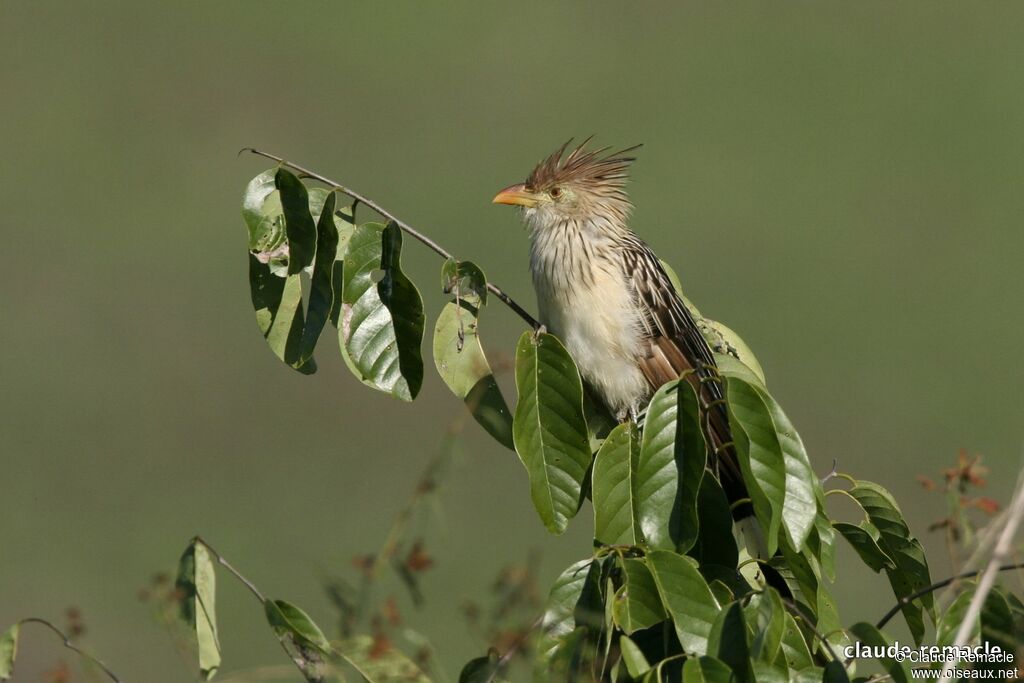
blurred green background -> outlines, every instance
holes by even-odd
[[[409,406],[362,388],[346,371],[329,337],[321,341],[319,374],[304,378],[277,361],[259,336],[250,307],[240,198],[247,179],[269,165],[237,151],[250,144],[285,156],[360,189],[425,231],[533,308],[524,234],[513,211],[490,205],[490,198],[568,137],[590,135],[609,145],[645,144],[634,172],[635,228],[677,269],[691,298],[709,315],[735,327],[757,351],[773,390],[799,428],[819,472],[838,467],[892,488],[930,551],[936,578],[949,572],[940,539],[925,528],[943,512],[940,495],[922,495],[913,475],[938,472],[962,446],[983,454],[995,471],[988,495],[1005,499],[1019,468],[1022,438],[1021,287],[1024,132],[1024,5],[952,3],[743,3],[630,5],[615,3],[0,3],[0,225],[3,231],[0,430],[0,627],[29,614],[60,620],[66,605],[81,607],[89,629],[86,640],[126,681],[188,681],[193,670],[135,595],[155,571],[171,569],[191,535],[201,532],[266,592],[303,605],[326,626],[333,621],[320,587],[323,576],[349,572],[351,556],[376,549],[460,406],[430,369],[420,400]],[[520,462],[472,427],[426,538],[437,564],[425,576],[426,606],[405,618],[432,637],[449,672],[485,647],[464,628],[457,605],[463,597],[483,598],[500,567],[538,549],[545,583],[590,549],[588,509],[563,538],[548,537],[531,508]],[[284,660],[248,594],[224,577],[220,603],[225,672]],[[846,567],[838,591],[845,622],[875,618],[892,603],[884,578]],[[40,630],[26,633],[15,681],[33,681],[67,653]],[[440,310],[439,259],[410,241],[404,260],[434,316]],[[508,356],[523,325],[509,311],[494,305],[485,314],[485,339],[493,356]]]

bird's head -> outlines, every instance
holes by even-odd
[[[625,227],[632,206],[625,191],[629,165],[636,159],[628,155],[640,145],[609,154],[609,148],[586,150],[589,138],[566,154],[571,139],[535,167],[524,183],[514,184],[504,189],[494,197],[493,202],[522,207],[528,225],[534,230],[544,230],[566,222],[574,222],[578,225],[601,224],[614,228]]]

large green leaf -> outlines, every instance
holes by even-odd
[[[12,676],[17,652],[20,629],[20,623],[15,623],[4,632],[0,639],[0,680],[7,680]]]
[[[641,542],[639,521],[637,517],[637,507],[639,502],[636,497],[634,478],[636,474],[636,463],[640,449],[639,436],[635,426],[632,421],[616,426],[604,441],[594,461],[591,492],[595,516],[595,543],[607,545],[636,545]]]
[[[742,438],[737,440],[744,477],[748,479],[747,472],[767,499],[768,509],[751,492],[756,513],[759,507],[763,510],[758,516],[769,531],[769,552],[773,554],[772,529],[777,527],[776,514],[781,513],[781,524],[794,548],[801,550],[815,524],[818,513],[820,483],[813,470],[799,434],[777,402],[771,397],[760,380],[742,363],[727,355],[716,355],[720,370],[728,380],[730,413],[739,419]],[[783,482],[780,498],[779,483],[780,468]]]
[[[859,480],[849,491],[867,513],[869,522],[880,532],[877,541],[879,547],[892,562],[896,568],[885,568],[896,598],[902,599],[930,585],[931,579],[927,561],[921,544],[911,533],[896,502],[888,491],[876,484]],[[911,601],[904,603],[901,608],[916,643],[920,646],[925,630],[923,615],[925,610],[934,617],[934,606],[932,593],[927,593]]]
[[[445,305],[436,323],[433,341],[433,355],[436,367],[444,382],[455,395],[464,400],[475,420],[498,441],[509,448],[513,448],[511,415],[485,355],[479,337],[479,311],[486,300],[486,281],[481,270],[469,262],[456,262],[449,260],[443,270],[446,281],[446,290],[454,295],[453,300]]]
[[[621,563],[623,582],[614,597],[614,617],[616,625],[627,635],[654,625],[666,619],[666,613],[653,577],[646,563],[639,559],[625,558]]]
[[[697,498],[707,459],[707,451],[700,423],[699,404],[693,387],[685,380],[676,380],[661,387],[652,397],[646,414],[642,441],[633,484],[639,522],[643,538],[651,547],[687,551],[694,545],[698,536]]]
[[[360,635],[334,644],[334,651],[358,671],[367,683],[394,683],[398,681],[409,683],[431,683],[431,681],[415,663],[397,649],[391,647],[381,650],[372,636]]]
[[[726,379],[728,408],[733,437],[743,478],[746,484],[756,516],[764,531],[768,556],[774,555],[778,545],[778,536],[786,491],[785,486],[786,472],[779,441],[769,416],[768,409],[754,385],[739,376],[722,373]]]
[[[518,400],[513,421],[513,436],[515,448],[529,475],[531,495],[535,507],[547,529],[553,533],[562,533],[580,506],[584,481],[591,459],[587,427],[582,408],[583,395],[582,382],[574,362],[559,340],[550,334],[525,332],[517,345],[515,367]]]
[[[200,540],[194,539],[181,557],[175,586],[181,597],[181,616],[191,628],[196,637],[200,673],[207,681],[215,675],[221,663],[221,655],[216,622],[216,586],[214,566],[208,550]]]
[[[704,655],[708,652],[708,636],[720,609],[719,605],[706,582],[690,559],[670,551],[655,550],[647,555],[646,560],[653,576],[662,602],[671,618],[680,644],[688,654]]]
[[[860,644],[874,648],[886,648],[894,643],[873,625],[865,622],[859,622],[848,629]],[[909,665],[905,661],[899,662],[890,657],[874,658],[878,660],[895,683],[908,683],[912,678]]]
[[[358,378],[372,387],[406,401],[414,400],[421,387],[423,378],[423,364],[420,347],[423,333],[424,316],[421,298],[415,286],[404,274],[400,265],[402,233],[397,224],[391,222],[386,227],[379,223],[368,223],[357,226],[351,238],[344,257],[342,303],[342,310],[339,322],[339,335],[351,367]]]

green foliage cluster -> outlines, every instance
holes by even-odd
[[[449,298],[434,325],[432,356],[440,378],[494,441],[515,451],[525,467],[534,508],[545,529],[560,535],[590,499],[593,512],[593,549],[556,579],[533,637],[536,681],[837,682],[869,680],[845,653],[852,643],[883,647],[893,642],[882,629],[890,619],[845,625],[833,595],[837,538],[843,537],[870,570],[885,573],[915,644],[923,644],[931,626],[939,645],[951,644],[975,591],[971,583],[945,610],[937,608],[927,558],[891,494],[878,484],[835,473],[819,481],[796,429],[768,390],[763,371],[747,345],[727,327],[693,312],[714,351],[740,469],[750,498],[730,504],[715,471],[712,452],[704,438],[702,405],[687,376],[668,383],[654,393],[640,421],[616,424],[590,396],[573,361],[559,339],[539,328],[524,332],[515,349],[516,406],[510,411],[480,342],[480,315],[494,289],[476,264],[448,258],[441,268],[441,289]],[[248,229],[249,278],[258,327],[277,358],[304,375],[317,371],[313,351],[330,321],[344,362],[359,382],[404,401],[414,401],[425,379],[421,347],[426,323],[421,294],[400,267],[404,228],[396,222],[356,222],[356,204],[338,207],[339,189],[309,188],[283,164],[252,179],[243,198],[243,216]],[[196,537],[181,558],[177,583],[182,617],[194,632],[200,676],[212,679],[222,663],[216,612],[216,565],[224,567],[260,601],[269,627],[307,681],[340,680],[346,665],[368,681],[430,681],[411,659],[365,635],[332,642],[303,610],[283,600],[267,598],[205,542]],[[986,596],[974,636],[1014,652],[1024,631],[1024,603],[998,588]],[[505,681],[512,653],[491,651],[465,664],[459,683]],[[0,680],[11,676],[23,621],[0,636]],[[833,519],[824,502],[835,494],[856,503],[857,519]],[[886,678],[899,682],[912,680],[909,662],[881,657]],[[734,522],[735,507],[750,506],[754,516]]]
[[[867,622],[844,627],[832,594],[837,536],[846,539],[869,568],[887,576],[916,644],[923,643],[927,621],[937,620],[927,559],[892,496],[882,486],[843,475],[830,480],[850,485],[826,491],[813,470],[797,431],[767,388],[762,369],[742,339],[726,327],[696,315],[715,351],[740,467],[755,517],[738,525],[709,461],[698,397],[685,377],[665,385],[654,394],[641,423],[614,424],[589,397],[573,360],[557,338],[540,330],[524,332],[515,350],[516,404],[510,414],[479,340],[479,316],[488,299],[487,281],[478,265],[449,259],[442,268],[442,290],[451,296],[434,326],[433,353],[439,376],[495,441],[515,449],[527,472],[533,504],[545,528],[561,534],[589,497],[594,511],[594,551],[565,571],[552,588],[540,630],[536,666],[538,680],[850,681],[854,668],[841,653],[851,642],[889,643],[889,637]],[[257,175],[245,193],[244,212],[249,231],[252,296],[261,330],[277,356],[302,373],[313,371],[312,349],[327,317],[337,326],[340,350],[353,374],[366,385],[409,402],[417,396],[424,374],[420,348],[425,322],[420,294],[400,269],[402,232],[398,224],[355,223],[355,205],[335,211],[334,192],[307,189],[284,167]],[[493,652],[466,665],[462,681],[500,680],[502,661]],[[825,508],[826,495],[841,494],[856,502],[864,516],[852,522],[832,519]],[[909,678],[907,665],[886,660],[886,670],[896,681]],[[1007,612],[1020,619],[1019,602],[1007,600]]]

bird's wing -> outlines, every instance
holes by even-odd
[[[646,243],[633,235],[625,246],[624,261],[626,277],[630,280],[636,301],[642,312],[641,317],[645,339],[644,353],[638,361],[641,370],[654,390],[689,371],[688,379],[695,389],[702,405],[709,444],[718,464],[719,478],[731,502],[748,496],[735,455],[722,384],[718,381],[717,368],[710,347],[700,331],[692,314],[676,291],[661,262]],[[746,516],[751,513],[746,507],[733,513]]]
[[[676,292],[660,261],[650,248],[638,238],[634,238],[626,245],[625,254],[626,276],[630,279],[636,302],[642,312],[641,318],[648,347],[646,357],[640,358],[640,368],[655,390],[667,381],[676,379],[686,371],[693,370],[701,378],[714,378],[716,366],[711,350],[689,310]],[[712,400],[722,399],[722,391],[717,382],[705,381],[706,391]]]

